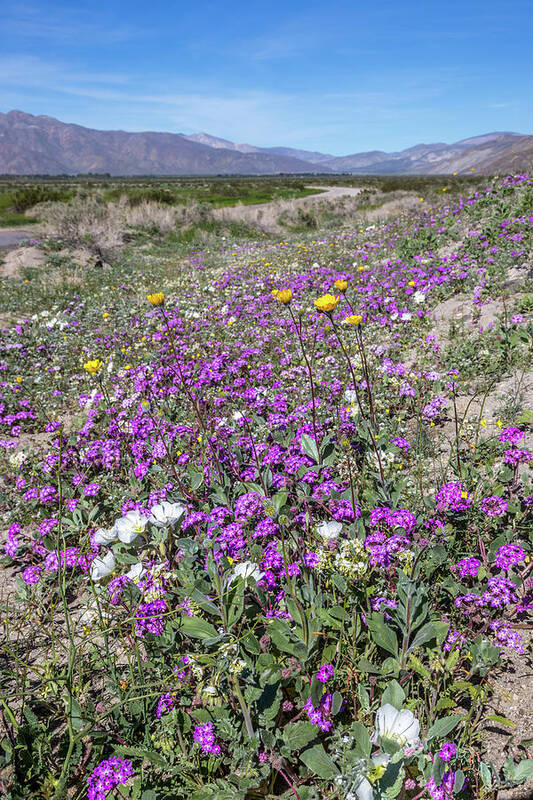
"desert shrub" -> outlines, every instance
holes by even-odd
[[[70,192],[57,188],[50,187],[45,185],[31,185],[18,189],[9,195],[12,210],[16,213],[23,213],[38,204],[46,202],[65,202],[69,200],[72,195]]]

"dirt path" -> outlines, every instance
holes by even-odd
[[[304,197],[285,200],[278,200],[265,203],[249,205],[240,205],[216,209],[214,211],[215,217],[228,221],[241,221],[275,233],[279,228],[277,221],[278,217],[285,211],[296,208],[307,209],[318,201],[331,200],[341,197],[358,195],[362,189],[353,187],[307,185],[307,189],[315,189],[321,193]]]
[[[12,228],[8,228],[0,229],[0,250],[4,250],[16,247],[20,244],[28,240],[36,237],[36,228],[29,227],[23,228],[14,227]]]

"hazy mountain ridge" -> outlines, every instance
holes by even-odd
[[[533,165],[533,136],[504,132],[495,132],[469,138],[453,143],[417,144],[402,151],[389,153],[378,150],[339,156],[287,147],[258,147],[245,143],[238,144],[203,132],[189,135],[154,132],[101,131],[63,122],[48,116],[36,116],[19,111],[0,113],[0,174],[46,174],[109,173],[113,175],[174,175],[347,173],[358,174],[436,174],[467,173],[473,169],[486,173],[526,169]]]
[[[122,131],[100,131],[62,122],[48,116],[34,116],[18,111],[0,114],[0,174],[72,174],[93,172],[117,175],[186,175],[308,173],[317,171],[309,163],[291,157],[276,155],[261,151],[245,153],[225,148],[209,146],[189,139],[181,134],[151,132],[133,133]]]

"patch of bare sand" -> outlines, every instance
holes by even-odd
[[[33,269],[43,268],[46,261],[46,256],[44,252],[37,247],[22,247],[11,250],[4,255],[2,263],[0,263],[0,274],[2,277],[15,278],[20,278],[23,274],[24,269],[30,268]]]
[[[531,648],[533,644],[533,630],[521,629],[517,631],[522,635],[529,654],[521,655],[512,650],[508,651],[506,663],[494,682],[494,693],[489,703],[489,712],[509,719],[514,725],[510,727],[494,722],[486,722],[484,728],[484,736],[487,760],[492,762],[500,768],[509,755],[520,760],[524,758],[526,754],[523,747],[519,747],[521,741],[533,739],[533,661],[531,655]],[[509,790],[501,790],[497,795],[497,800],[531,800],[533,796],[533,777],[524,784]],[[532,748],[529,748],[529,757],[533,756]]]

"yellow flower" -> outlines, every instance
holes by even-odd
[[[98,372],[102,365],[102,361],[98,359],[94,359],[87,362],[83,365],[84,369],[92,375],[94,375]]]
[[[347,281],[343,279],[337,279],[334,284],[334,288],[341,292],[345,291],[348,285]]]
[[[408,282],[408,286],[413,287],[417,284],[414,282],[416,281],[412,280]]]
[[[340,296],[335,297],[334,295],[330,294],[326,294],[314,300],[314,304],[317,309],[318,310],[325,313],[331,313],[335,309],[339,302]]]
[[[15,380],[16,380],[16,383],[21,383],[23,379],[21,376],[17,376]]]
[[[276,292],[275,296],[278,300],[280,302],[284,305],[286,305],[290,303],[292,299],[292,289],[284,289],[282,290],[275,290]]]
[[[107,312],[104,312],[102,315],[103,318],[106,319],[111,315]]]
[[[158,306],[163,304],[164,300],[164,295],[162,292],[159,292],[148,295],[147,296],[148,301],[154,306]]]
[[[366,267],[362,265],[358,267],[358,271],[361,272],[366,271]]]
[[[351,315],[347,317],[343,320],[347,323],[351,325],[360,325],[363,320],[363,319],[362,315]]]

